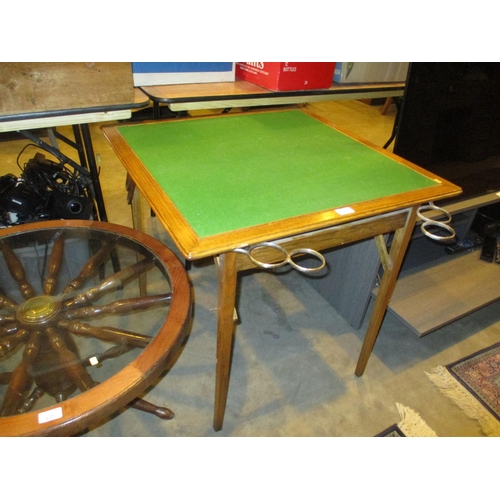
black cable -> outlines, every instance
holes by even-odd
[[[36,144],[30,143],[25,146],[18,155],[16,161],[18,166],[22,173],[21,177],[26,179],[27,174],[25,172],[31,161],[36,163],[36,169],[40,170],[47,166],[44,172],[37,172],[29,174],[35,188],[45,185],[50,189],[60,191],[66,194],[80,196],[84,195],[85,189],[87,185],[87,180],[80,175],[78,171],[67,168],[63,162],[57,163],[51,160],[46,160],[42,154],[43,161],[36,161],[36,157],[30,160],[21,167],[20,158],[28,147],[34,147],[40,149],[45,152],[45,150]],[[52,170],[49,170],[51,165]]]
[[[51,191],[59,192],[68,195],[79,196],[81,193],[81,188],[73,173],[62,165],[51,162],[39,162],[30,160],[22,170],[21,178],[25,181],[28,186],[41,195],[45,195]]]

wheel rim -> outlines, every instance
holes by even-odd
[[[0,376],[5,384],[0,387],[0,402],[4,417],[0,417],[0,435],[66,435],[78,432],[124,406],[147,388],[162,371],[185,337],[191,304],[190,285],[183,265],[172,252],[156,239],[135,230],[109,223],[73,220],[69,221],[49,221],[2,229],[0,236],[3,293],[0,310],[0,343],[3,347],[0,363]],[[44,270],[38,283],[39,269],[27,269],[25,249],[36,254],[35,263]],[[93,259],[106,245],[106,255],[97,265]],[[44,394],[29,408],[36,390],[42,387]],[[22,388],[22,397],[12,404],[11,393]],[[84,248],[96,244],[100,247],[86,255]],[[41,249],[46,249],[42,259],[45,265],[39,266]],[[74,285],[74,280],[85,274],[83,281]]]

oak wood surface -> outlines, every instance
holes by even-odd
[[[216,379],[214,405],[214,415],[213,426],[216,431],[222,429],[225,410],[226,406],[229,383],[231,361],[235,327],[233,319],[233,315],[236,297],[237,279],[237,256],[233,253],[227,253],[217,257],[216,262],[219,282],[218,295],[218,329],[216,363]]]

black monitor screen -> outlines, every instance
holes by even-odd
[[[460,186],[463,190],[462,199],[493,192],[500,192],[500,63],[410,63],[406,88],[398,119],[394,153]]]

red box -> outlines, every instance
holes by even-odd
[[[306,90],[330,88],[332,85],[333,77],[336,63],[332,62],[237,62],[235,74],[236,77],[273,91],[283,91]]]

